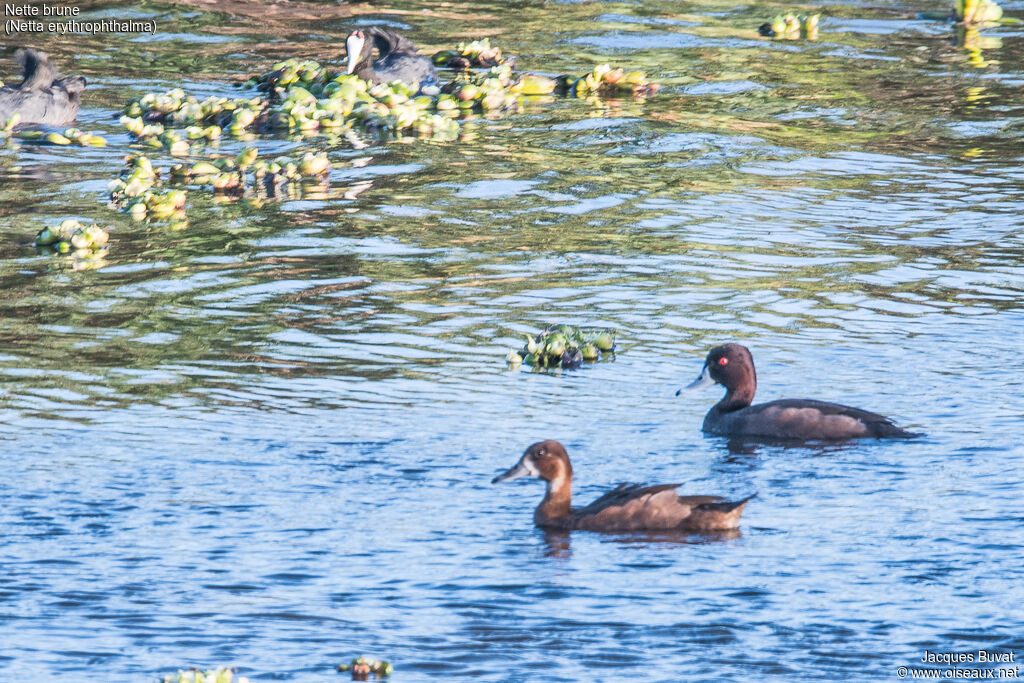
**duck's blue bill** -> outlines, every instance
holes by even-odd
[[[696,380],[685,387],[677,390],[676,394],[677,396],[685,392],[689,392],[715,384],[715,380],[711,376],[709,367],[706,363],[702,372]]]
[[[516,465],[504,473],[494,478],[491,483],[496,483],[513,480],[532,475],[532,473],[524,463],[521,461]]]

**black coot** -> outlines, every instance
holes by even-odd
[[[871,412],[838,404],[808,399],[783,399],[751,406],[756,390],[756,376],[752,355],[746,347],[738,344],[725,344],[714,348],[709,352],[702,372],[698,379],[676,394],[717,383],[726,387],[726,394],[707,414],[703,423],[703,431],[716,435],[746,437],[759,437],[787,440],[842,440],[858,438],[909,438],[919,435],[902,430],[887,418]]]
[[[5,86],[0,89],[0,121],[6,120],[15,114],[20,115],[20,122],[58,126],[70,124],[76,117],[80,107],[81,95],[86,86],[86,79],[82,76],[68,76],[56,79],[54,70],[45,53],[31,49],[19,49],[14,56],[23,68],[23,80],[17,87]]]
[[[413,44],[408,39],[389,31],[374,27],[366,30],[354,30],[346,40],[348,59],[347,72],[375,83],[388,82],[398,80],[416,88],[437,83],[438,74],[431,60],[419,54]],[[378,50],[378,58],[373,60],[373,48]]]

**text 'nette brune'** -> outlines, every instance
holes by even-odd
[[[5,16],[21,16],[25,17],[46,16],[79,16],[80,8],[72,6],[54,5],[41,5],[43,6],[29,5],[5,4]]]

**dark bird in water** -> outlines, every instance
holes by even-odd
[[[834,403],[808,399],[783,399],[751,406],[757,386],[755,369],[751,353],[746,347],[738,344],[726,344],[712,348],[708,354],[701,374],[693,383],[675,393],[678,394],[718,383],[726,388],[726,394],[707,414],[703,423],[703,431],[714,435],[808,441],[817,440],[844,440],[858,438],[908,438],[920,435],[903,430],[886,417],[867,411]]]
[[[549,440],[530,445],[515,466],[493,479],[492,484],[529,476],[543,479],[547,484],[546,496],[534,512],[534,523],[539,527],[556,530],[623,531],[680,531],[703,532],[737,529],[743,509],[752,496],[732,503],[719,496],[681,496],[676,493],[677,484],[649,486],[638,484],[622,484],[583,508],[571,508],[572,467],[564,447],[557,441]]]
[[[407,39],[395,33],[375,27],[364,30],[355,30],[346,39],[347,59],[347,73],[357,75],[365,80],[377,83],[399,81],[418,88],[424,85],[430,85],[438,82],[438,74],[431,60],[419,54],[413,44]],[[373,61],[373,51],[375,47],[379,57]]]
[[[23,69],[23,81],[17,86],[0,86],[0,121],[8,120],[15,114],[20,115],[20,122],[60,126],[74,122],[80,107],[81,95],[86,86],[86,79],[82,76],[67,76],[55,79],[55,72],[45,53],[32,49],[20,49],[14,54]]]

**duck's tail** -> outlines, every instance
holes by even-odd
[[[699,509],[723,513],[727,513],[737,509],[741,509],[753,498],[757,496],[756,492],[741,500],[737,501],[714,503],[705,503],[697,507]]]
[[[684,520],[685,528],[694,531],[705,532],[731,530],[738,528],[741,515],[748,501],[754,497],[756,493],[738,501],[712,502],[701,504],[695,507],[689,517]]]
[[[19,87],[20,90],[39,90],[49,88],[54,80],[54,71],[46,54],[40,51],[32,49],[19,49],[15,54],[15,58],[23,68],[23,80]]]
[[[888,420],[874,423],[868,427],[871,428],[872,434],[875,438],[890,439],[915,439],[926,435],[922,432],[913,432],[902,429],[892,422]]]

